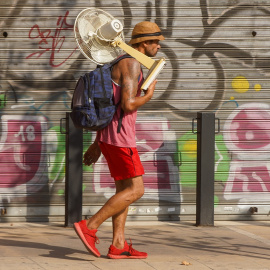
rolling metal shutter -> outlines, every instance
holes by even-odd
[[[167,58],[167,65],[160,75],[153,100],[139,110],[137,125],[137,144],[146,173],[144,177],[146,191],[144,197],[129,208],[129,220],[194,220],[196,207],[196,134],[192,133],[192,121],[198,111],[214,112],[220,120],[220,131],[216,136],[215,191],[215,220],[269,219],[269,193],[270,189],[269,160],[270,113],[269,106],[269,20],[270,6],[263,0],[250,1],[246,5],[244,1],[216,0],[185,0],[181,1],[169,0],[144,1],[122,0],[109,1],[63,0],[48,1],[14,0],[5,3],[1,0],[0,87],[1,139],[0,152],[0,221],[25,220],[29,221],[64,220],[65,135],[60,132],[60,120],[70,108],[71,97],[77,78],[86,71],[93,69],[95,65],[81,55],[74,40],[73,25],[77,14],[86,7],[102,8],[123,22],[127,42],[135,24],[146,19],[158,23],[166,39],[158,56]],[[83,204],[83,216],[89,216],[96,212],[115,191],[105,162],[102,157],[94,167],[84,167]],[[84,132],[84,151],[93,139],[93,134]]]

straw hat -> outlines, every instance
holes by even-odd
[[[135,25],[135,26],[132,32],[132,37],[130,41],[129,40],[129,44],[133,44],[148,40],[153,40],[157,39],[159,40],[163,40],[165,39],[163,35],[162,36],[161,31],[157,24],[152,22],[147,21],[143,21]]]

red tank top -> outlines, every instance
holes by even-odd
[[[133,111],[129,113],[124,113],[121,129],[120,133],[117,133],[118,121],[120,117],[121,109],[120,103],[111,123],[106,127],[98,132],[98,140],[103,142],[109,144],[120,147],[136,147],[135,132],[135,125],[137,117],[137,110]],[[116,83],[112,82],[114,94],[114,98],[115,104],[119,103],[121,98],[121,86],[117,85]],[[141,96],[141,87],[143,80],[142,71],[138,81],[138,91],[136,96]]]

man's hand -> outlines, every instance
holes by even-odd
[[[157,80],[154,80],[149,86],[147,90],[143,90],[145,95],[146,96],[147,96],[151,99],[154,93],[156,82],[157,84]]]
[[[96,163],[99,158],[101,154],[101,151],[97,141],[94,142],[94,143],[90,145],[88,149],[85,153],[83,159],[83,163],[88,166],[89,166],[94,163]]]

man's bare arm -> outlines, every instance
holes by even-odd
[[[119,64],[119,68],[121,73],[121,77],[120,82],[122,90],[121,95],[121,105],[122,109],[126,112],[131,112],[137,109],[149,101],[152,97],[154,92],[156,81],[150,85],[146,92],[145,90],[145,95],[143,96],[136,97],[138,89],[138,78],[141,72],[140,63],[136,60],[131,58],[122,60]]]

